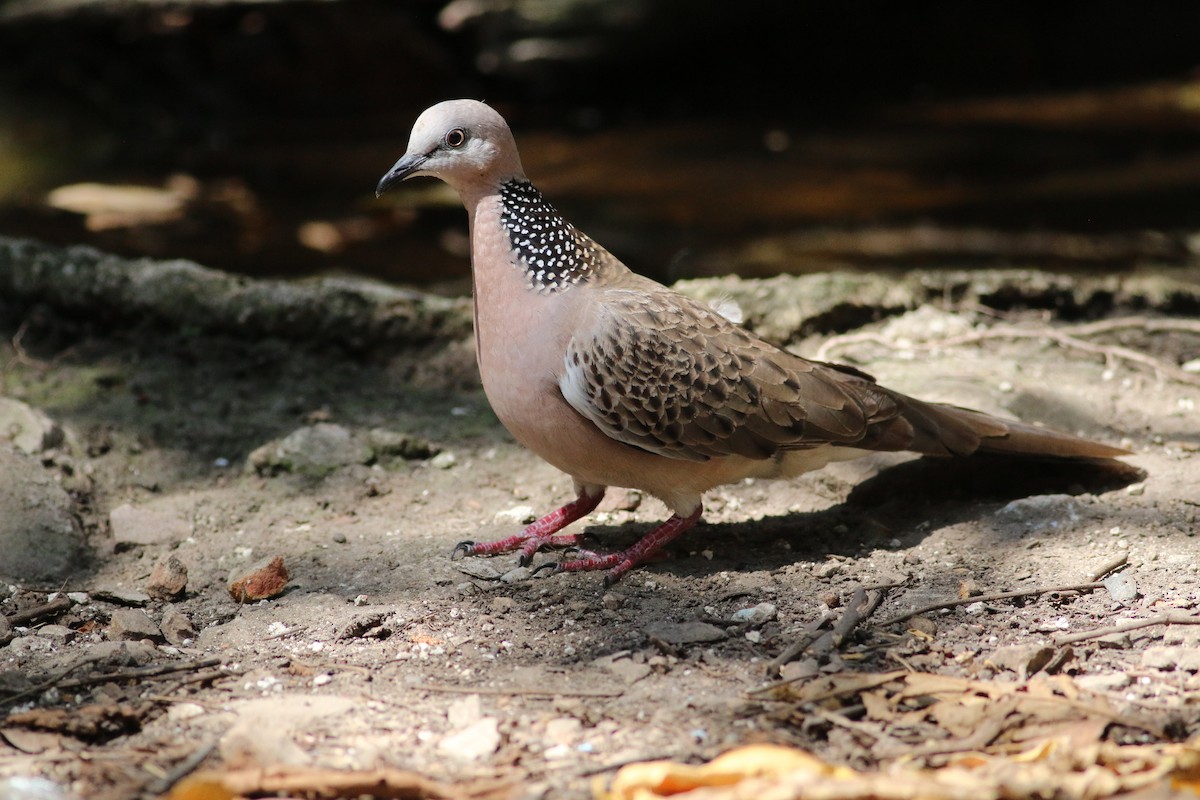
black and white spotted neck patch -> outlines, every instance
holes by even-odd
[[[500,192],[502,206],[501,221],[520,264],[525,270],[531,288],[537,291],[551,293],[566,289],[591,277],[599,267],[602,250],[596,243],[565,220],[559,212],[543,198],[542,194],[529,182],[513,180],[502,184]]]

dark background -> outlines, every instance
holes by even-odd
[[[9,0],[0,11],[0,234],[95,245],[124,254],[194,258],[212,266],[264,276],[346,271],[455,289],[466,268],[461,209],[427,181],[379,202],[371,195],[376,180],[402,152],[412,121],[424,107],[447,97],[476,96],[497,106],[514,126],[530,176],[574,221],[639,270],[664,278],[734,271],[751,274],[835,268],[1020,264],[1106,271],[1156,265],[1194,266],[1200,178],[1199,5],[1182,3],[715,3],[637,0],[538,2],[344,0],[258,3],[52,2]],[[154,188],[171,210],[111,193],[130,185]],[[77,183],[98,183],[82,201],[56,202],[48,192]]]

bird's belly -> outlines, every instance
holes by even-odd
[[[677,513],[689,514],[703,494],[714,487],[737,482],[749,477],[786,478],[825,466],[830,461],[856,457],[865,453],[842,448],[825,447],[787,453],[775,458],[759,460],[735,456],[712,458],[706,461],[695,461],[658,455],[612,439],[571,407],[562,397],[556,386],[527,387],[514,392],[510,381],[485,381],[485,391],[496,415],[518,442],[549,463],[583,484],[640,489],[662,500]]]

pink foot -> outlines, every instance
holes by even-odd
[[[557,535],[562,529],[593,511],[599,504],[604,495],[603,490],[593,497],[583,490],[575,500],[531,523],[519,534],[500,540],[478,543],[471,541],[457,543],[450,557],[455,560],[471,555],[491,555],[520,550],[519,564],[526,567],[538,550],[546,546],[570,546],[576,544],[579,537],[575,534]]]
[[[620,552],[609,554],[586,553],[584,557],[575,560],[560,562],[553,567],[556,572],[570,572],[609,569],[604,581],[605,587],[615,583],[632,568],[639,565],[694,525],[700,518],[703,510],[703,506],[698,506],[694,512],[686,518],[675,515],[645,535],[631,546]]]

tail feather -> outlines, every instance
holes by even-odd
[[[1031,457],[1045,457],[1075,459],[1108,459],[1132,454],[1128,450],[1018,421],[1002,419],[982,412],[950,405],[925,402],[897,394],[896,399],[903,408],[902,414],[882,434],[879,449],[887,449],[888,440],[908,439],[908,445],[895,448],[912,450],[926,455],[959,456],[983,453]]]

